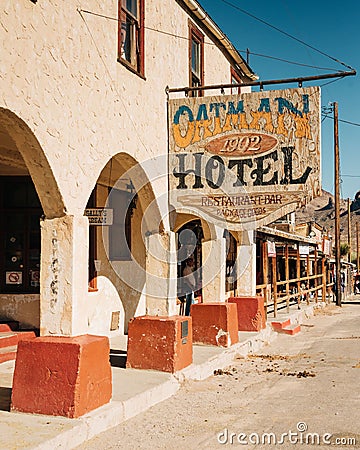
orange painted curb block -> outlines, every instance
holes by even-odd
[[[264,305],[264,298],[261,296],[251,296],[247,297],[229,297],[228,302],[237,305],[238,323],[238,331],[259,331],[262,329],[266,328],[265,312]]]
[[[191,305],[191,316],[193,320],[193,342],[224,347],[228,347],[238,342],[238,321],[236,305],[223,302],[215,302],[213,303],[209,303],[195,304]]]
[[[186,367],[192,363],[192,324],[191,317],[183,316],[139,316],[130,320],[128,328],[128,336],[127,359],[126,368],[148,369],[174,373]]]
[[[109,341],[107,337],[87,335],[73,337],[39,337],[32,340],[19,341],[13,381],[11,410],[19,412],[63,416],[71,418],[78,417],[109,402],[112,394],[112,378],[109,357]]]

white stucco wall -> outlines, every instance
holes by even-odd
[[[145,80],[131,72],[117,61],[117,21],[80,12],[80,8],[113,18],[117,18],[117,1],[69,1],[65,3],[52,0],[38,2],[5,0],[2,6],[3,12],[0,18],[0,38],[3,43],[0,77],[0,105],[14,112],[30,126],[46,154],[65,201],[68,213],[77,214],[82,212],[88,197],[103,167],[111,156],[122,151],[130,153],[138,162],[167,151],[166,116],[166,102],[165,87],[187,86],[188,82],[188,41],[177,37],[188,37],[188,16],[175,2],[146,2],[145,61]],[[212,46],[205,44],[205,83],[230,82],[230,66],[219,50]],[[168,36],[153,30],[169,32],[176,36]]]
[[[0,19],[0,40],[3,44],[0,71],[0,109],[10,112],[21,119],[17,131],[17,143],[35,183],[40,199],[47,198],[45,213],[49,219],[66,213],[75,217],[82,216],[88,199],[103,168],[113,156],[121,152],[130,154],[139,164],[157,156],[167,154],[166,86],[172,87],[187,86],[189,78],[188,58],[189,34],[189,17],[176,1],[146,1],[145,22],[145,78],[136,75],[117,61],[117,20],[118,0],[70,0],[66,2],[55,0],[41,0],[35,4],[28,0],[2,0]],[[80,316],[82,325],[75,328],[79,333],[89,331],[108,333],[108,317],[112,310],[120,310],[123,321],[118,332],[126,330],[127,310],[139,315],[145,311],[144,297],[146,289],[139,293],[131,306],[131,289],[111,278],[99,280],[99,293],[76,292],[79,297],[86,295],[91,301],[79,300],[68,315],[73,322]],[[205,84],[230,83],[230,65],[219,49],[211,45],[207,35],[205,41]],[[155,199],[166,199],[167,177],[155,178],[149,175]],[[35,139],[31,146],[21,140],[22,123],[26,124]],[[166,158],[161,158],[156,170],[166,175]],[[50,263],[50,255],[42,254],[42,265]],[[87,239],[87,234],[75,233],[72,239]],[[75,255],[66,262],[70,265],[77,264]],[[108,274],[104,265],[100,275],[106,278]],[[83,12],[82,9],[105,16],[101,17]],[[7,122],[7,130],[11,134],[11,122]],[[43,252],[49,251],[50,246],[44,245]],[[43,274],[42,279],[45,283],[48,277]],[[52,194],[57,186],[59,192]],[[59,207],[60,198],[64,206]],[[53,176],[53,184],[48,181]],[[169,226],[165,218],[165,228]],[[74,329],[70,324],[66,329]]]

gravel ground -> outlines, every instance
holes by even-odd
[[[359,393],[360,369],[360,306],[347,305],[340,308],[330,305],[303,324],[301,333],[295,336],[281,335],[270,345],[262,349],[261,353],[244,358],[237,358],[228,368],[216,370],[213,376],[204,381],[186,382],[174,396],[115,428],[105,432],[80,446],[77,450],[130,449],[216,449],[224,447],[251,448],[342,448],[347,449],[360,448],[360,398]],[[271,440],[265,433],[274,433]]]

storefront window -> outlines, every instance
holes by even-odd
[[[1,292],[10,293],[32,293],[39,292],[40,280],[40,218],[43,213],[35,188],[30,177],[1,177],[0,182],[0,286]]]

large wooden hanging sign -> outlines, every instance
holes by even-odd
[[[170,201],[175,209],[190,212],[216,222],[231,229],[247,229],[268,224],[290,212],[321,193],[320,170],[320,87],[305,88],[246,93],[238,95],[173,99],[169,100],[169,169]]]

